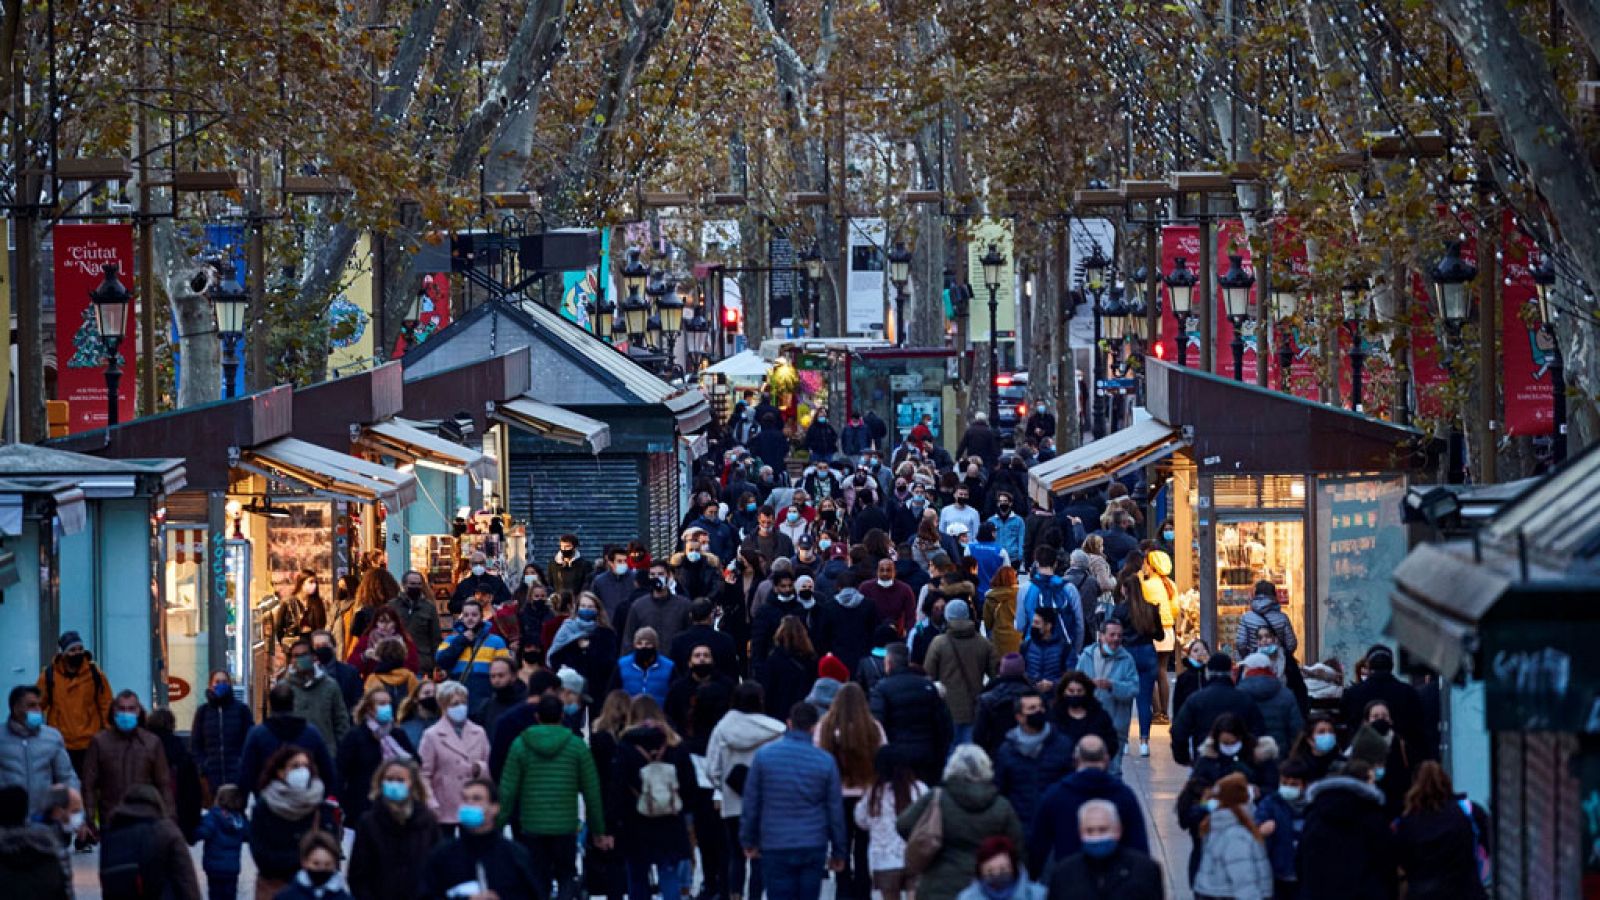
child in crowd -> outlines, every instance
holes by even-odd
[[[242,848],[248,841],[249,824],[245,814],[246,795],[237,785],[227,784],[217,789],[213,806],[203,817],[196,833],[196,840],[204,842],[202,865],[208,884],[208,897],[212,900],[235,900],[238,895],[238,881],[241,869]]]

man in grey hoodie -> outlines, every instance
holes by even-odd
[[[708,742],[706,758],[706,775],[722,796],[721,813],[731,847],[742,847],[740,832],[743,809],[742,793],[751,763],[757,750],[783,736],[787,729],[786,723],[763,714],[765,699],[761,684],[750,681],[741,684],[734,690],[731,710],[715,727]],[[746,859],[743,853],[729,853],[728,895],[733,898],[745,897]],[[750,865],[750,897],[762,897],[764,889],[760,864]]]

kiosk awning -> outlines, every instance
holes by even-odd
[[[610,445],[609,425],[586,416],[532,398],[525,395],[503,403],[495,404],[494,413],[496,417],[533,432],[550,440],[586,448],[593,453],[599,453]]]
[[[711,420],[710,406],[704,394],[697,388],[691,388],[664,400],[665,404],[672,413],[676,421],[679,434],[688,435],[707,426]]]
[[[462,445],[430,433],[401,418],[397,417],[362,427],[359,442],[382,453],[423,465],[455,473],[466,472],[476,479],[493,478],[497,467],[493,458]]]
[[[1476,564],[1441,545],[1423,544],[1415,547],[1394,573],[1396,589],[1391,592],[1391,618],[1388,631],[1402,645],[1445,678],[1453,678],[1468,664],[1476,647],[1480,623],[1511,586],[1511,579],[1488,567]]]
[[[1029,469],[1029,493],[1036,503],[1049,504],[1052,495],[1112,480],[1134,470],[1169,456],[1185,443],[1181,431],[1153,419],[1145,418],[1126,428]]]
[[[413,475],[330,450],[295,438],[282,438],[263,446],[245,450],[241,453],[240,466],[270,477],[281,477],[302,483],[316,490],[328,492],[361,502],[381,501],[392,509],[402,509],[417,500],[417,483]]]

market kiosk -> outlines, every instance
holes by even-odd
[[[1055,495],[1092,491],[1114,480],[1145,481],[1151,498],[1149,521],[1155,535],[1169,519],[1173,532],[1174,577],[1181,596],[1177,637],[1202,636],[1216,649],[1231,653],[1237,621],[1247,611],[1257,582],[1271,582],[1300,639],[1301,662],[1337,657],[1348,670],[1370,645],[1382,640],[1388,620],[1387,578],[1407,552],[1407,530],[1400,513],[1410,473],[1419,463],[1420,432],[1359,414],[1152,359],[1148,361],[1148,409],[1138,409],[1129,427],[1030,469],[1030,494],[1036,502],[1049,503]]]

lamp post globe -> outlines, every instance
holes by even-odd
[[[1476,277],[1477,268],[1463,259],[1461,255],[1461,242],[1451,241],[1446,244],[1444,256],[1430,269],[1429,276],[1434,288],[1437,314],[1450,330],[1456,330],[1471,314],[1471,297],[1466,286]]]
[[[1177,324],[1174,340],[1175,356],[1180,366],[1187,366],[1187,342],[1188,320],[1192,312],[1193,291],[1198,279],[1196,273],[1187,267],[1187,257],[1175,257],[1173,268],[1164,278]]]
[[[242,340],[249,301],[249,294],[235,276],[233,264],[226,263],[220,268],[218,282],[210,294],[223,351],[223,377],[225,398],[233,398],[236,394],[236,379],[239,362],[237,354],[239,344]],[[403,326],[408,350],[414,338],[415,321],[411,320],[409,328]],[[418,306],[414,301],[410,315],[414,315]]]
[[[908,327],[905,319],[906,285],[909,281],[912,256],[901,241],[897,241],[888,256],[890,282],[895,286],[895,325],[896,343],[900,346],[906,346]]]

